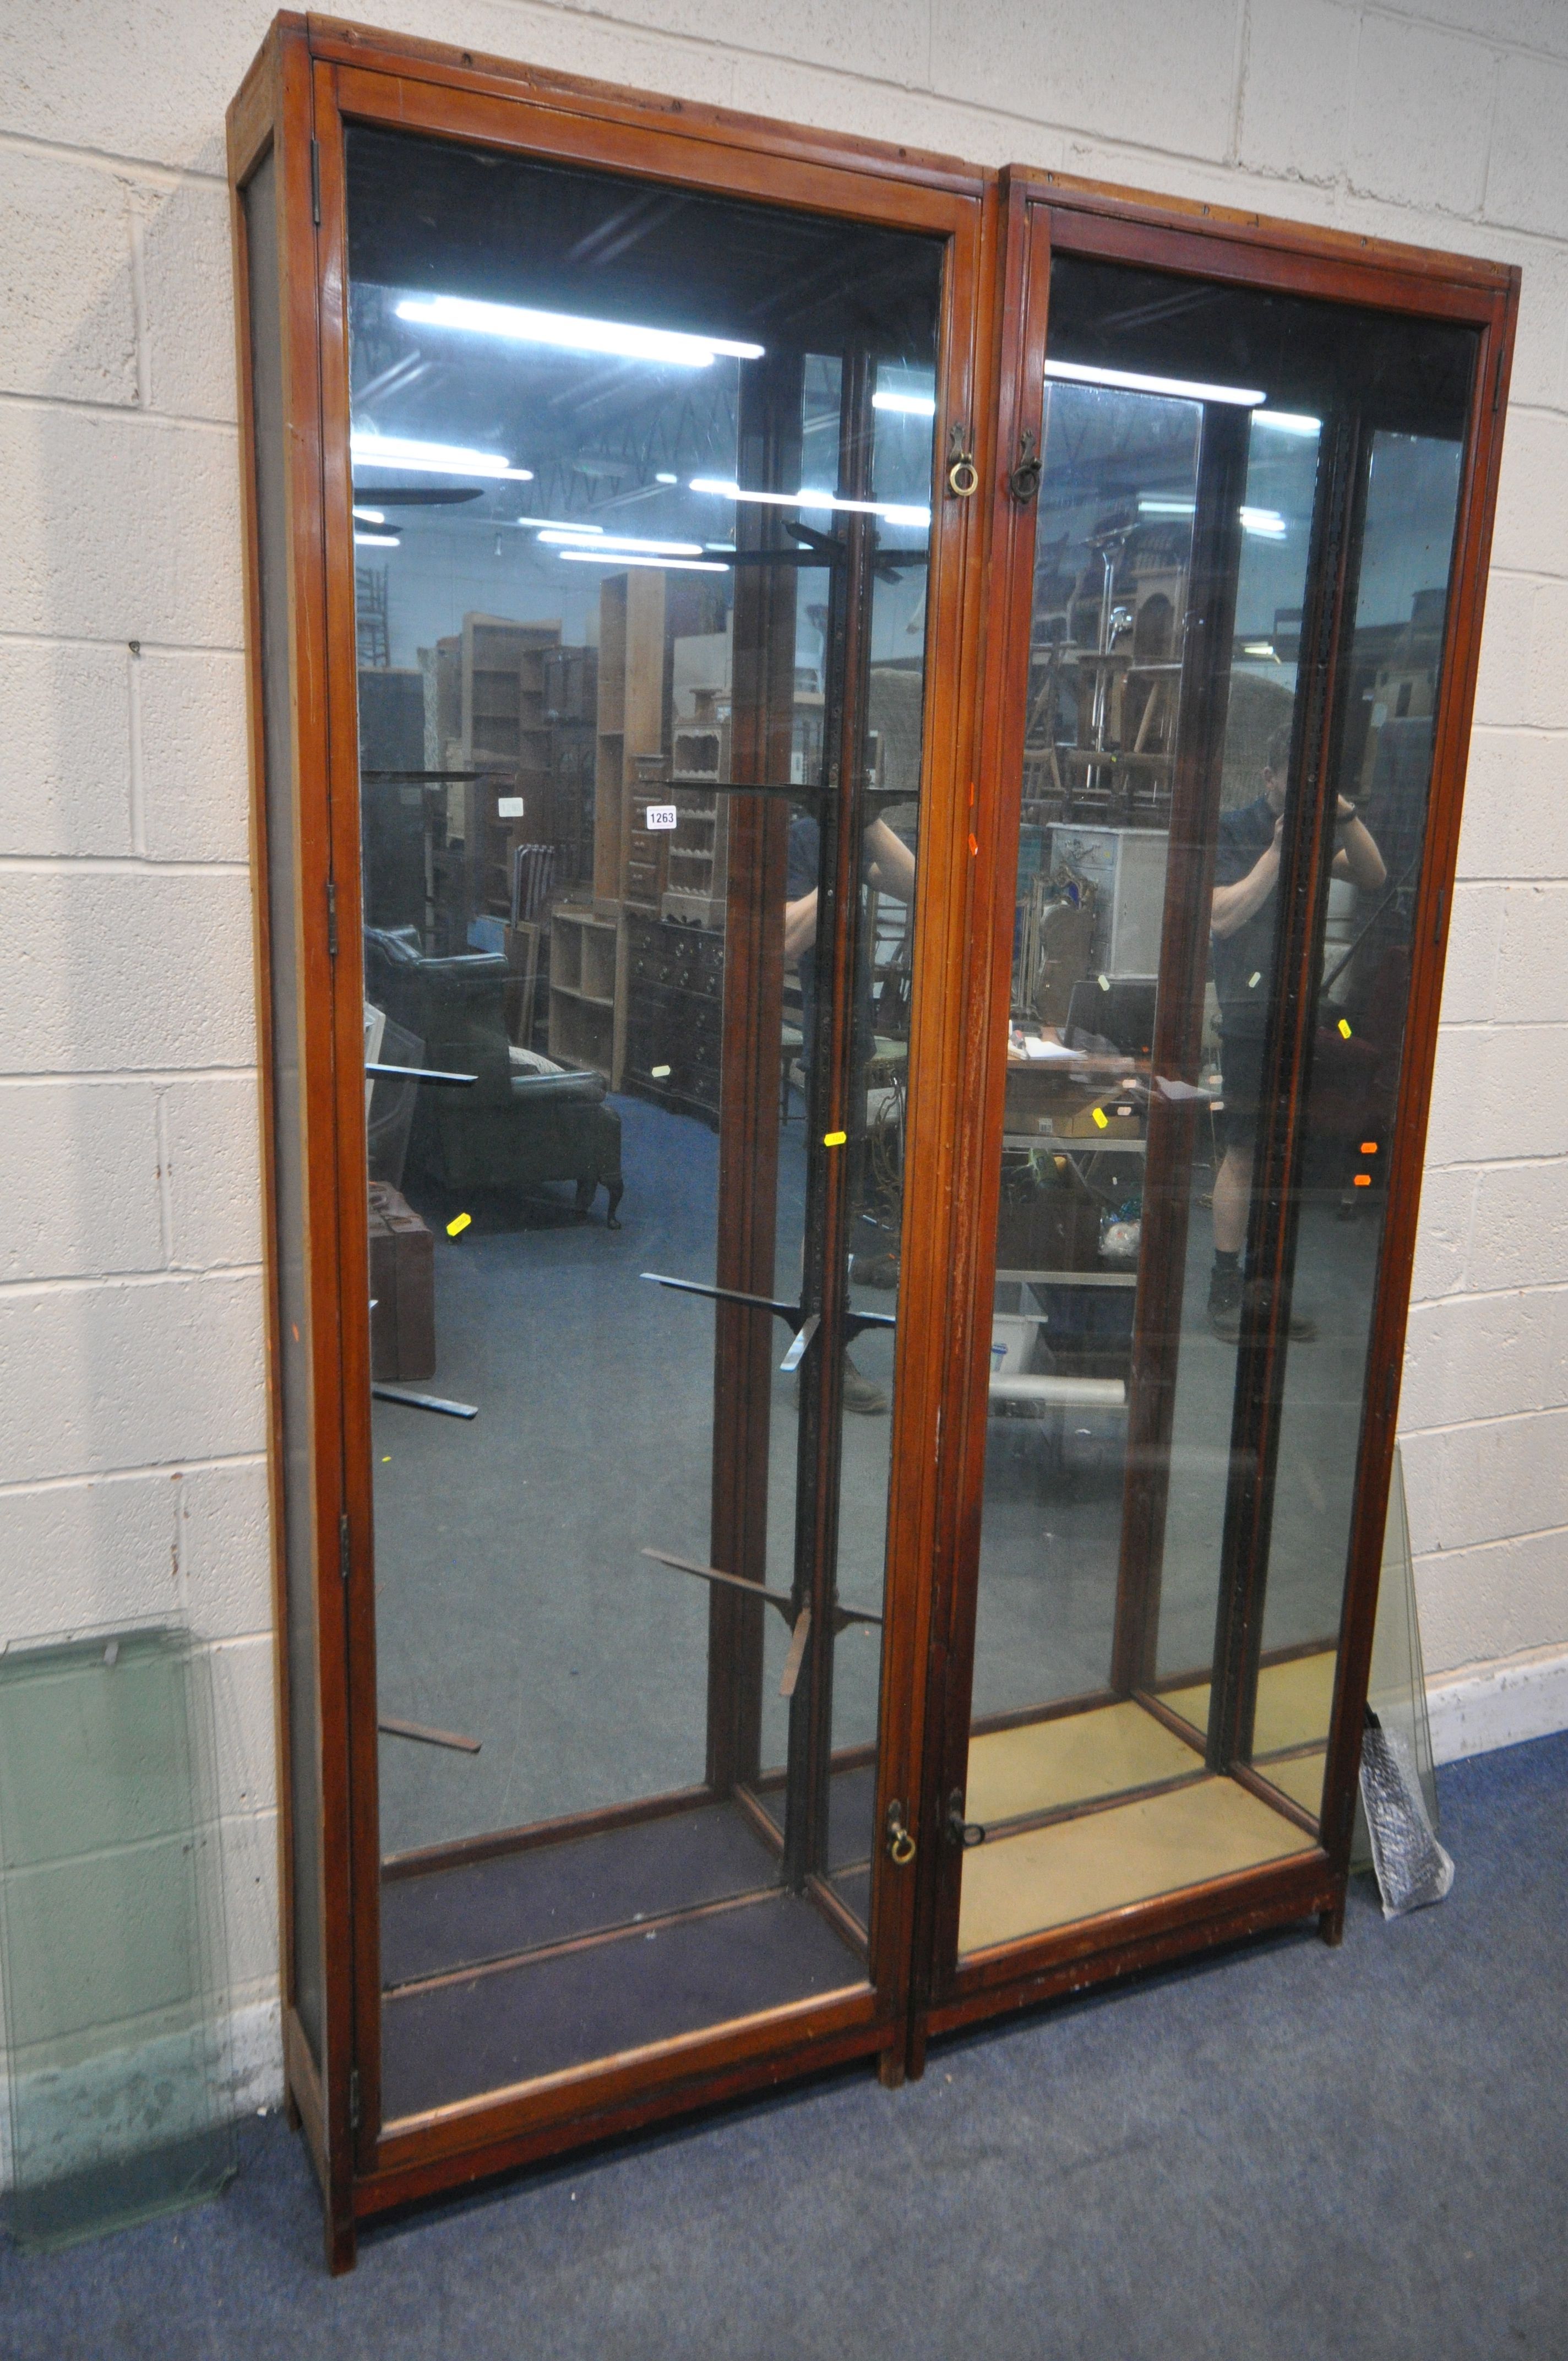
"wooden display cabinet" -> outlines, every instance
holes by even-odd
[[[1517,273],[658,100],[315,17],[279,16],[229,115],[245,465],[277,1619],[287,2089],[323,2182],[331,2266],[351,2266],[357,2225],[422,2197],[856,2056],[897,2084],[933,2033],[1269,1926],[1340,1927]],[[433,1241],[436,1369],[423,1389],[371,1385],[367,1181],[397,1189]],[[543,909],[514,914],[508,864],[565,782],[571,865]],[[396,763],[357,753],[360,626],[376,669],[400,675]],[[386,585],[356,585],[352,511],[367,497],[395,521]],[[545,972],[549,1054],[516,1013]],[[1360,898],[1329,943],[1331,879]]]

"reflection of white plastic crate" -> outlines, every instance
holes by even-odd
[[[1026,1373],[1032,1365],[1036,1336],[1042,1323],[1041,1315],[992,1314],[992,1378],[1016,1377]]]
[[[1051,824],[1049,864],[1053,875],[1063,866],[1095,887],[1098,900],[1094,957],[1103,973],[1115,976],[1153,976],[1158,974],[1168,840],[1163,831],[1088,827],[1058,822]]]

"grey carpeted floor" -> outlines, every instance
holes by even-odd
[[[323,2274],[316,2199],[302,2149],[277,2118],[247,2127],[238,2183],[207,2208],[50,2258],[0,2253],[0,2350],[9,2361],[575,2361],[898,2356],[898,2361],[1405,2361],[1568,2353],[1568,1735],[1451,1768],[1441,1775],[1445,1836],[1459,1863],[1449,1903],[1387,1927],[1358,1880],[1342,1950],[1291,1934],[938,2047],[922,2083],[887,2094],[861,2070],[491,2190],[366,2236],[356,2274],[334,2284]]]

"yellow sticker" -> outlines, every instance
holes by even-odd
[[[390,1455],[382,1455],[381,1465],[389,1464],[390,1458]]]
[[[1092,1118],[1097,1127],[1102,1130],[1108,1127],[1108,1119],[1100,1107],[1095,1107],[1092,1111]]]
[[[472,1216],[466,1212],[460,1213],[446,1224],[448,1237],[455,1238],[471,1224]]]
[[[1343,1017],[1338,1022],[1338,1029],[1343,1038],[1349,1039],[1352,1036],[1352,1027],[1349,1021]]]
[[[846,1144],[848,1136],[843,1129],[824,1134],[823,1145],[828,1148],[834,1148]]]
[[[1248,980],[1248,989],[1255,989],[1261,980],[1261,971],[1255,971]]]
[[[663,1079],[670,1076],[672,1070],[669,1064],[655,1065],[650,1069],[651,1079]]]

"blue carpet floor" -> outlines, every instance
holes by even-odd
[[[1366,1880],[1356,1880],[1342,1950],[1292,1934],[938,2046],[921,2083],[890,2094],[860,2070],[421,2213],[366,2236],[356,2274],[334,2284],[323,2274],[315,2194],[302,2149],[277,2118],[247,2128],[240,2180],[214,2205],[50,2258],[0,2253],[0,2352],[7,2361],[608,2361],[898,2356],[898,2361],[1296,2361],[1296,2356],[1400,2361],[1568,2354],[1568,1735],[1455,1766],[1440,1774],[1445,1835],[1459,1869],[1447,1904],[1386,1927]]]

